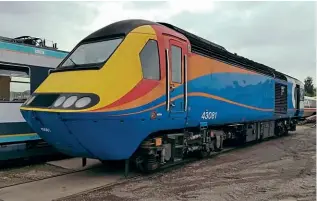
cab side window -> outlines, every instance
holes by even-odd
[[[172,62],[171,60],[172,66],[172,81],[174,82],[181,83],[182,81],[182,62],[182,52],[181,48],[176,46],[172,45],[171,49],[171,53],[172,57],[171,56]]]
[[[160,68],[159,57],[158,46],[157,41],[153,40],[149,40],[144,47],[140,53],[140,58],[142,67],[143,77],[144,79],[159,80],[160,80]]]

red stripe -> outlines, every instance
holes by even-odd
[[[143,96],[148,93],[160,83],[159,81],[155,80],[147,80],[143,79],[129,92],[118,100],[104,107],[96,109],[99,110],[114,107],[130,102],[138,98]]]
[[[316,110],[316,108],[304,108],[304,110]]]

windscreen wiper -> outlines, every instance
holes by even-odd
[[[75,68],[76,66],[80,66],[79,65],[75,63],[72,59],[72,58],[69,57],[70,61],[74,64]]]

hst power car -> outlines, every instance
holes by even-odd
[[[22,106],[21,111],[27,122],[42,138],[61,152],[72,156],[98,159],[102,161],[113,160],[132,160],[140,170],[151,171],[168,164],[172,164],[196,153],[203,156],[222,149],[225,141],[230,140],[245,142],[259,140],[276,135],[283,135],[290,131],[295,130],[297,119],[303,115],[304,108],[303,83],[296,79],[274,69],[230,52],[223,47],[192,34],[171,24],[140,20],[125,20],[111,24],[92,33],[77,44],[74,48]]]

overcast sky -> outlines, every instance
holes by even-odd
[[[83,38],[94,31],[113,22],[125,19],[139,18],[157,21],[164,21],[173,24],[223,46],[230,51],[267,65],[303,81],[308,76],[312,76],[316,81],[316,66],[315,11],[316,7],[315,2],[214,2],[200,2],[196,0],[189,3],[182,1],[181,5],[176,2],[60,2],[0,2],[0,36],[15,37],[26,35],[41,37],[58,43],[59,49],[69,51]]]

